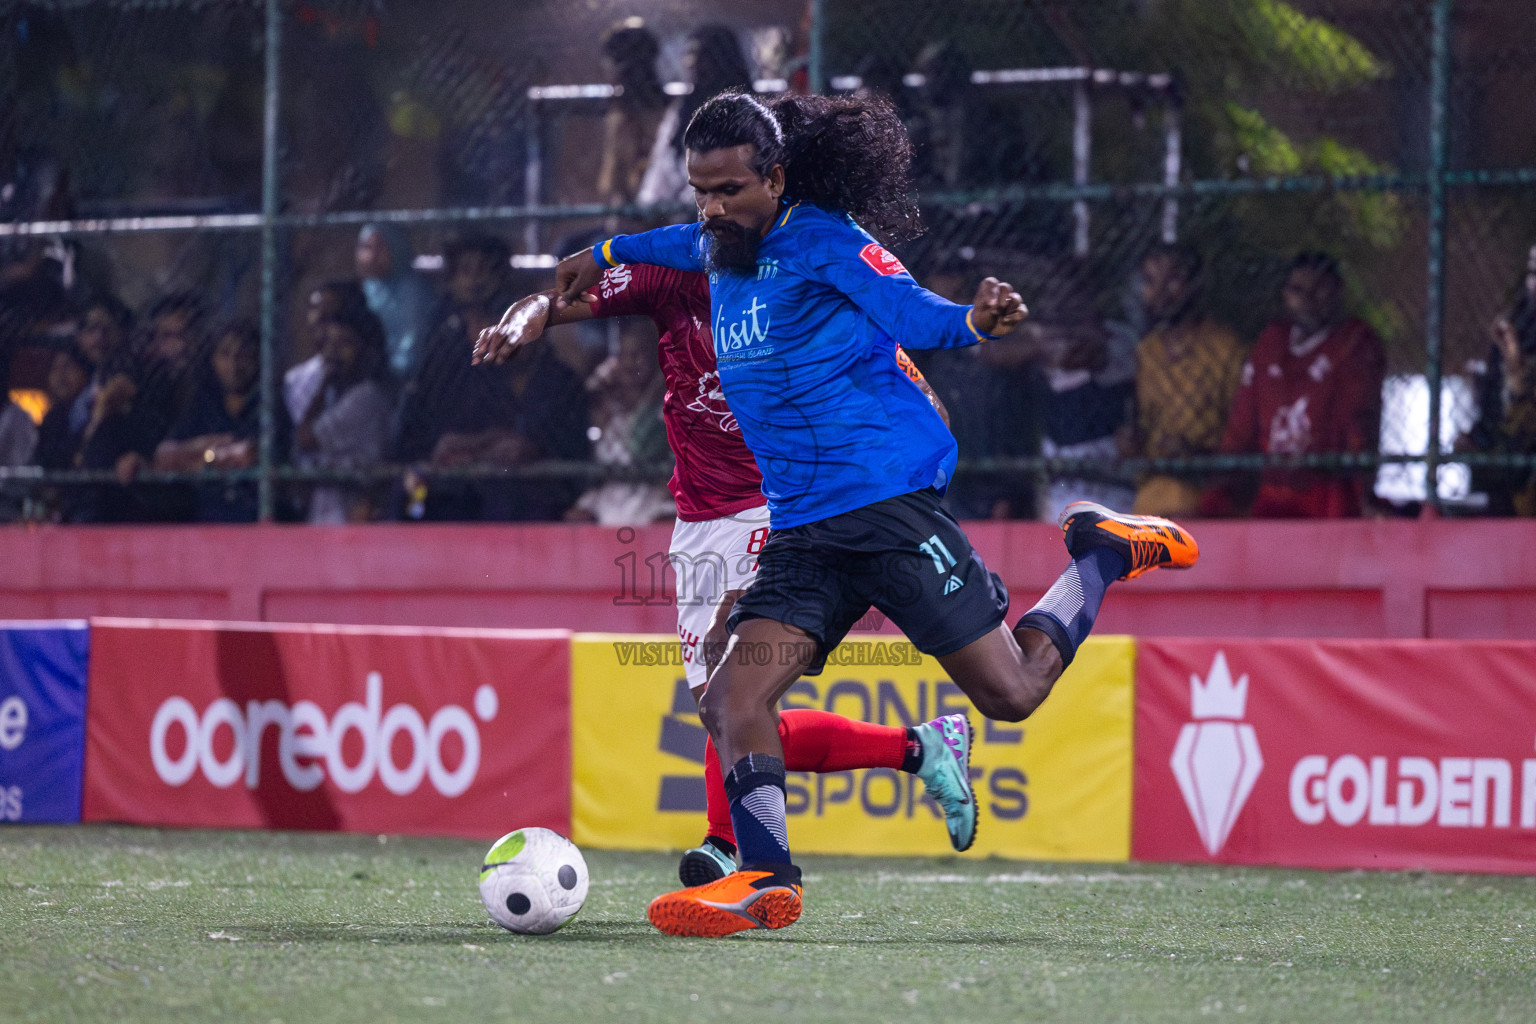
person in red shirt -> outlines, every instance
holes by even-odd
[[[1244,364],[1219,451],[1225,454],[1258,453],[1281,456],[1375,452],[1378,445],[1385,358],[1381,340],[1365,322],[1343,314],[1343,277],[1333,256],[1309,251],[1292,260],[1282,292],[1285,315],[1265,328]],[[1246,513],[1255,517],[1343,517],[1363,514],[1368,475],[1315,470],[1266,468],[1259,474],[1257,491],[1248,505],[1242,481],[1252,476],[1223,478],[1202,496],[1200,513],[1215,516]]]
[[[658,357],[665,381],[662,419],[676,463],[669,487],[677,506],[677,521],[668,555],[677,577],[678,632],[687,682],[697,702],[725,645],[728,613],[757,572],[757,555],[769,536],[769,518],[759,470],[720,388],[710,323],[710,294],[706,275],[646,265],[621,265],[607,270],[596,286],[570,307],[555,308],[552,291],[531,295],[510,306],[499,324],[480,333],[472,358],[474,363],[502,363],[536,341],[548,326],[616,316],[646,316],[658,330]],[[781,712],[779,730],[788,770],[822,772],[883,767],[911,772],[923,779],[941,763],[943,720],[908,728],[861,722],[818,710],[797,709]],[[735,839],[718,756],[711,741],[704,752],[708,827],[704,843],[684,853],[678,875],[686,886],[706,884],[735,869]],[[909,357],[898,348],[898,362],[948,423],[947,412]],[[975,835],[950,835],[956,849],[967,849]]]

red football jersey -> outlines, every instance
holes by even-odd
[[[1242,370],[1240,385],[1233,401],[1220,451],[1224,453],[1259,453],[1281,455],[1375,452],[1378,444],[1384,362],[1383,344],[1367,324],[1352,318],[1336,325],[1299,354],[1291,349],[1292,325],[1284,320],[1270,324],[1260,336]],[[1361,515],[1367,474],[1334,474],[1305,470],[1266,469],[1261,475],[1259,491],[1249,514],[1260,517],[1332,517]],[[1214,488],[1201,503],[1205,514],[1228,514],[1237,510],[1225,488]]]
[[[646,265],[621,265],[608,270],[594,290],[593,312],[599,318],[630,315],[650,317],[659,332],[658,357],[666,385],[663,408],[666,433],[676,460],[669,486],[681,520],[695,522],[720,518],[765,504],[760,473],[721,391],[710,327],[710,297],[706,275]]]

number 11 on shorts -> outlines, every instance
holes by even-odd
[[[943,541],[935,534],[918,546],[932,559],[937,573],[944,575],[958,563]],[[948,569],[943,563],[948,561]]]

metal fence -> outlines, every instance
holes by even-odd
[[[244,314],[259,328],[258,413],[250,457],[158,472],[148,456],[127,489],[115,465],[0,468],[12,515],[43,517],[131,490],[150,499],[105,517],[156,515],[155,489],[223,488],[227,502],[270,520],[339,486],[375,516],[547,517],[602,480],[664,481],[665,461],[545,443],[520,456],[444,455],[434,419],[482,379],[400,372],[387,397],[396,443],[350,460],[304,459],[294,446],[293,370],[316,353],[305,310],[320,284],[353,276],[359,227],[415,249],[413,272],[435,296],[420,344],[433,345],[458,301],[441,268],[499,236],[511,255],[481,306],[548,285],[554,258],[604,234],[689,215],[688,204],[636,185],[663,116],[688,102],[713,23],[730,30],[759,91],[886,92],[909,124],[927,233],[897,253],[923,282],[961,301],[985,273],[1015,282],[1036,313],[1029,340],[984,356],[940,354],[922,364],[950,410],[963,461],[953,501],[964,515],[1033,515],[1072,483],[1131,492],[1153,477],[1194,489],[1226,481],[1369,480],[1376,510],[1512,511],[1533,497],[1536,271],[1525,272],[1536,229],[1536,145],[1526,108],[1536,82],[1536,24],[1523,0],[1088,0],[771,0],[585,5],[367,0],[0,3],[6,33],[0,113],[0,260],[46,285],[44,296],[0,290],[0,316],[16,397],[45,406],[56,353],[80,347],[83,312],[107,292],[142,310],[164,295],[196,292],[209,323]],[[1144,299],[1148,247],[1179,241],[1203,256],[1197,310],[1244,351],[1281,312],[1281,287],[1296,253],[1323,250],[1342,265],[1347,308],[1381,339],[1381,432],[1362,443],[1217,451],[1236,368],[1161,381],[1178,414],[1211,405],[1209,420],[1160,447],[1150,439],[1146,337],[1160,330]],[[581,380],[644,334],[633,325],[552,336],[565,383],[593,403],[588,434],[601,440],[600,392]],[[125,344],[141,364],[155,343],[148,316]],[[1489,334],[1499,315],[1512,322],[1504,349]],[[162,394],[140,376],[137,400]],[[411,421],[405,395],[425,396]],[[459,341],[475,318],[460,309]]]

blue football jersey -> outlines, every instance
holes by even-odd
[[[957,444],[920,389],[898,365],[895,348],[926,349],[967,346],[989,338],[971,325],[971,307],[952,303],[919,286],[899,262],[847,217],[803,203],[785,207],[760,245],[756,273],[709,273],[713,340],[723,393],[761,470],[772,526],[780,529],[813,522],[925,487],[946,488],[956,462]],[[707,239],[699,222],[613,238],[593,249],[601,266],[643,263],[703,272]]]

